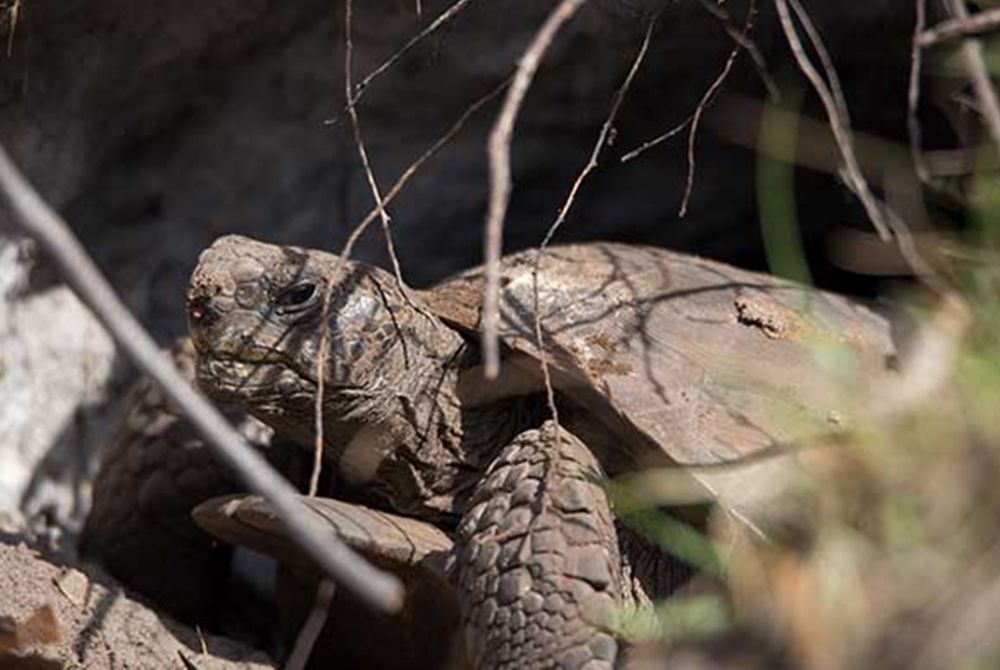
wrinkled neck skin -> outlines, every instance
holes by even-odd
[[[412,304],[391,274],[359,263],[348,263],[328,290],[336,257],[321,252],[271,245],[240,237],[223,237],[202,254],[188,290],[189,322],[198,357],[198,381],[213,397],[242,405],[281,434],[308,448],[316,442],[315,408],[322,374],[323,439],[328,471],[332,471],[336,488],[370,503],[433,521],[451,520],[463,512],[465,500],[500,444],[505,443],[528,419],[528,403],[517,399],[486,404],[476,408],[461,405],[458,390],[459,373],[474,359],[462,337],[438,319]],[[328,295],[329,309],[321,309]]]
[[[408,351],[397,366],[383,365],[385,372],[361,393],[353,389],[323,389],[324,445],[338,488],[371,504],[432,521],[451,523],[464,513],[468,497],[498,449],[534,419],[534,403],[522,397],[480,406],[463,405],[458,392],[459,376],[477,360],[461,336],[436,319],[421,314],[405,339]],[[311,421],[298,441],[313,445],[316,436]],[[434,347],[425,346],[432,340]]]

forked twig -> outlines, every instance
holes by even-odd
[[[339,276],[356,243],[385,206],[392,202],[424,164],[432,158],[453,138],[457,135],[472,116],[501,93],[510,81],[505,81],[469,106],[450,128],[420,156],[408,166],[385,195],[380,208],[378,204],[357,224],[348,237],[337,261],[330,274],[330,280],[326,286],[321,319],[324,324],[328,320],[330,302],[335,285],[335,278]],[[314,416],[316,437],[313,468],[310,480],[310,492],[318,487],[319,474],[321,467],[323,437],[324,433],[322,400],[325,392],[324,374],[322,370],[317,369],[317,399]],[[318,369],[329,354],[329,344],[326,331],[321,332],[317,364]]]
[[[1000,7],[980,9],[975,15],[956,18],[942,22],[920,33],[917,41],[919,46],[925,48],[935,46],[941,43],[955,39],[977,36],[997,30],[1000,26]]]
[[[122,303],[64,221],[40,197],[11,162],[4,149],[0,146],[0,187],[9,203],[18,223],[44,247],[76,293],[108,330],[136,365],[156,380],[221,458],[240,475],[250,490],[266,499],[292,539],[304,549],[321,569],[372,607],[389,612],[398,611],[403,599],[402,586],[396,578],[373,567],[332,535],[313,513],[299,503],[291,486],[271,468],[261,456],[252,450],[216,409],[191,387]]]
[[[687,155],[687,170],[685,186],[678,214],[680,218],[685,218],[693,189],[695,169],[695,146],[700,120],[731,71],[737,57],[743,47],[744,41],[737,40],[724,65],[723,69],[702,96],[692,116],[689,129]],[[748,35],[753,26],[756,13],[755,0],[750,0],[748,6],[742,34],[744,38]]]
[[[614,96],[609,113],[600,131],[588,161],[575,180],[554,221],[550,226],[536,252],[532,272],[534,327],[534,333],[538,349],[549,408],[555,425],[559,426],[558,412],[547,354],[542,334],[538,277],[542,260],[548,246],[558,230],[564,222],[584,181],[597,166],[600,155],[607,143],[620,107],[648,51],[653,31],[659,17],[659,12],[651,18],[639,50],[622,84]]]
[[[353,51],[352,30],[352,0],[345,0],[345,55],[344,60],[345,94],[348,98],[347,110],[351,121],[352,131],[363,168],[381,223],[394,273],[402,291],[406,293],[400,265],[392,238],[390,226],[390,219],[378,185],[372,169],[363,138],[355,101],[351,100]]]
[[[981,42],[975,38],[968,37],[963,40],[961,51],[966,62],[970,78],[978,103],[979,111],[983,118],[984,124],[998,154],[1000,157],[1000,105],[986,66]],[[967,21],[971,18],[964,0],[942,0],[945,5],[958,20]]]
[[[452,19],[466,7],[473,0],[458,0],[418,33],[409,40],[399,49],[362,79],[356,86],[352,86],[348,91],[348,107],[356,105],[372,82],[390,68],[415,46]]]
[[[356,99],[352,97],[352,72],[353,54],[352,23],[353,1],[345,0],[345,37],[344,76],[345,94],[352,132],[365,175],[375,203],[374,213],[380,220],[394,274],[401,293],[408,304],[423,312],[422,308],[414,304],[402,276],[402,271],[394,245],[389,216],[369,159],[363,138],[356,106]],[[316,362],[317,394],[314,409],[315,442],[313,464],[309,482],[308,495],[315,496],[322,468],[324,426],[323,421],[323,402],[325,390],[324,369],[326,359],[329,353],[329,345],[324,328],[321,335],[318,358]],[[325,324],[329,314],[329,303],[334,283],[334,277],[338,276],[342,260],[334,269],[327,287],[322,315]],[[346,259],[352,246],[371,220],[367,219],[356,228],[356,234],[351,236],[340,258]]]
[[[766,63],[759,49],[748,35],[753,22],[755,0],[751,1],[744,27],[740,29],[734,24],[730,15],[725,9],[709,0],[699,0],[703,8],[721,22],[723,28],[736,45],[729,55],[722,71],[713,81],[700,99],[695,111],[677,125],[663,133],[644,142],[640,145],[621,156],[620,161],[624,163],[633,160],[652,148],[668,140],[693,125],[689,134],[688,151],[688,169],[684,196],[682,200],[681,211],[686,213],[687,203],[693,183],[694,159],[693,144],[702,115],[727,77],[741,48],[746,50],[753,60],[759,76],[768,92],[769,99],[775,102],[779,97],[778,88],[768,72]]]
[[[532,81],[542,57],[562,25],[572,17],[586,0],[562,0],[546,19],[521,57],[512,83],[490,134],[488,144],[490,179],[489,203],[485,226],[485,291],[483,303],[481,334],[485,378],[494,380],[499,372],[499,345],[498,341],[500,261],[503,225],[509,202],[511,185],[510,150],[513,128],[523,100]]]
[[[745,30],[741,30],[733,21],[731,16],[721,4],[717,4],[711,0],[698,0],[703,8],[718,19],[722,24],[723,28],[732,40],[738,44],[746,51],[753,61],[758,75],[767,91],[769,100],[774,103],[779,99],[780,95],[777,85],[768,70],[767,64],[760,49]]]
[[[849,118],[846,114],[846,107],[835,72],[832,68],[829,57],[807,15],[796,0],[774,0],[783,31],[798,65],[817,93],[825,109],[844,167],[843,172],[845,183],[861,202],[869,219],[881,238],[885,241],[891,240],[890,228],[880,207],[861,172],[855,152]],[[803,25],[814,47],[827,69],[827,81],[819,72],[806,52],[790,14],[789,3],[794,7],[798,18]]]
[[[798,0],[775,0],[780,22],[799,67],[814,87],[826,111],[828,123],[843,164],[839,172],[842,180],[861,202],[871,223],[882,240],[888,242],[894,238],[901,254],[917,277],[931,290],[940,293],[948,289],[939,274],[922,256],[916,247],[909,227],[893,210],[874,196],[863,174],[855,151],[854,140],[845,98],[835,68],[816,29]],[[805,51],[789,12],[789,4],[802,25],[823,66],[826,78],[820,74]]]

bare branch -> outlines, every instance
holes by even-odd
[[[695,144],[700,121],[705,111],[728,76],[743,45],[744,40],[737,40],[726,61],[723,69],[703,95],[698,104],[692,117],[688,138],[686,183],[678,215],[681,219],[686,216],[691,195],[693,190],[695,167]],[[752,28],[756,13],[755,0],[750,0],[742,33],[742,37],[746,38]]]
[[[344,57],[345,79],[345,96],[348,101],[347,107],[353,135],[365,175],[375,203],[375,213],[380,219],[388,253],[400,291],[408,303],[422,312],[412,301],[402,276],[402,272],[391,233],[390,218],[373,172],[364,142],[356,107],[356,100],[351,98],[353,52],[352,29],[352,0],[345,0],[345,53]],[[317,393],[314,408],[314,423],[316,434],[314,445],[314,460],[309,482],[308,495],[312,496],[316,494],[321,473],[324,437],[323,404],[325,389],[325,362],[329,353],[326,332],[324,329],[320,339],[319,355],[316,362]],[[342,264],[349,254],[354,243],[369,223],[367,219],[356,228],[357,235],[352,235],[333,272],[327,286],[322,314],[324,324],[328,318],[330,297]]]
[[[753,61],[759,77],[768,93],[770,102],[776,102],[780,96],[778,88],[768,70],[767,63],[757,45],[749,36],[746,30],[741,30],[733,21],[730,15],[723,6],[710,0],[698,0],[703,8],[718,19],[729,37],[746,51]]]
[[[344,59],[345,83],[345,94],[348,100],[347,110],[351,121],[352,131],[365,175],[375,203],[375,207],[380,219],[386,241],[387,249],[397,281],[403,293],[407,293],[391,233],[389,216],[370,163],[360,127],[360,123],[356,107],[356,101],[351,99],[353,50],[352,31],[352,0],[347,0],[345,4],[345,55]]]
[[[12,56],[15,35],[19,20],[21,0],[14,0],[12,4],[5,11],[8,21],[8,31],[6,49],[6,55],[8,59]]]
[[[535,255],[532,273],[534,314],[534,332],[540,360],[549,407],[554,423],[559,427],[559,418],[546,348],[542,336],[538,277],[543,256],[552,239],[565,220],[585,179],[598,166],[598,159],[608,140],[620,107],[647,53],[653,31],[659,17],[658,13],[651,18],[639,50],[623,82],[613,99],[610,111],[600,131],[588,161],[575,180],[557,216],[544,237]]]
[[[920,93],[920,79],[922,67],[922,51],[919,41],[926,23],[926,0],[915,0],[915,21],[911,49],[911,67],[908,85],[907,108],[907,122],[911,156],[916,173],[921,182],[929,182],[929,175],[923,159],[922,150],[922,132],[918,117],[918,109]]]
[[[450,21],[462,11],[473,0],[459,0],[443,12],[432,22],[409,40],[399,49],[367,75],[355,86],[351,87],[348,91],[348,107],[356,105],[363,96],[371,83],[389,69],[414,47],[431,34]],[[421,15],[421,6],[419,0],[417,1],[418,15]]]
[[[981,10],[974,15],[955,18],[941,23],[929,29],[920,31],[917,41],[919,46],[925,48],[934,46],[950,40],[981,35],[1000,28],[1000,8],[990,8]]]
[[[331,273],[331,279],[327,286],[323,302],[322,321],[326,322],[329,315],[329,305],[335,283],[334,278],[338,277],[345,261],[349,258],[355,245],[367,228],[394,199],[425,163],[436,155],[463,127],[467,120],[498,95],[508,85],[506,81],[473,103],[446,132],[419,157],[408,166],[389,190],[382,202],[377,204],[353,230],[346,241],[339,258]],[[314,495],[318,483],[321,465],[323,442],[323,410],[322,401],[325,391],[324,374],[317,374],[317,400],[314,411],[314,423],[317,436],[314,447],[314,460],[309,489],[310,495]],[[326,360],[329,353],[329,344],[325,332],[321,335],[318,356],[318,363]]]
[[[891,233],[885,217],[860,170],[855,152],[849,119],[845,114],[846,108],[840,89],[839,84],[825,49],[809,19],[796,0],[791,0],[798,16],[818,53],[827,69],[828,83],[819,72],[805,51],[789,11],[789,0],[774,0],[781,26],[797,63],[818,94],[826,112],[844,167],[843,173],[846,185],[858,197],[875,229],[884,241],[891,240]]]
[[[996,93],[986,67],[981,41],[974,38],[965,38],[961,50],[967,66],[969,76],[979,104],[979,111],[983,118],[984,124],[998,154],[1000,157],[1000,104],[997,99]],[[968,21],[970,17],[964,0],[943,0],[945,5],[958,20]]]
[[[459,133],[469,119],[483,107],[498,96],[510,84],[510,78],[471,104],[448,130],[419,157],[407,167],[386,194],[383,202],[384,206],[390,204],[410,180],[428,160],[432,158]],[[379,215],[379,209],[376,205],[357,226],[363,230]]]
[[[187,383],[119,299],[64,221],[44,202],[11,162],[4,149],[0,146],[0,186],[19,224],[44,247],[74,290],[108,330],[137,366],[155,379],[221,458],[240,475],[250,490],[266,499],[291,536],[326,573],[371,606],[383,611],[394,612],[402,606],[403,587],[395,577],[376,569],[334,537],[313,513],[299,503],[292,487],[271,468],[259,454],[252,450],[216,409]]]
[[[335,589],[334,583],[327,579],[322,579],[317,586],[313,606],[296,639],[293,649],[284,666],[284,670],[303,670],[306,666],[315,644],[325,624]]]
[[[675,126],[662,134],[656,137],[646,141],[641,145],[623,155],[620,160],[622,163],[627,162],[636,158],[650,149],[664,142],[677,135],[682,131],[689,126],[693,119],[693,114]]]
[[[651,18],[639,50],[623,82],[614,96],[609,113],[600,131],[588,161],[575,180],[555,220],[551,225],[541,243],[540,247],[543,252],[564,222],[582,184],[589,175],[597,166],[600,155],[608,140],[619,110],[648,51],[652,34],[658,19],[659,13]]]
[[[562,0],[547,18],[519,60],[515,76],[489,137],[488,146],[490,174],[490,193],[485,229],[486,282],[482,318],[482,345],[485,377],[495,379],[499,372],[498,322],[499,318],[499,261],[502,249],[502,237],[503,225],[509,201],[511,184],[510,163],[510,146],[514,125],[522,103],[542,58],[558,31],[575,13],[586,0]]]

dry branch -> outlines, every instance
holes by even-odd
[[[818,94],[825,110],[844,165],[843,172],[845,183],[861,202],[870,220],[882,239],[886,241],[891,239],[890,228],[860,169],[855,152],[850,123],[836,73],[815,29],[796,0],[774,0],[783,31],[797,63]],[[795,9],[797,15],[826,69],[827,80],[821,75],[806,52],[790,14],[789,1]]]
[[[564,23],[572,17],[586,0],[562,0],[547,18],[519,60],[517,69],[503,105],[491,131],[488,143],[490,182],[489,204],[485,225],[485,291],[482,315],[482,346],[485,377],[495,379],[499,372],[498,322],[499,318],[499,262],[502,250],[502,232],[511,190],[510,150],[513,128],[522,103],[543,55]]]
[[[1000,26],[1000,8],[981,9],[976,15],[955,18],[941,23],[931,28],[919,32],[918,45],[925,48],[934,46],[950,40],[981,35],[997,30]]]
[[[311,655],[315,643],[322,631],[328,616],[329,610],[335,591],[335,584],[327,579],[321,579],[317,586],[313,606],[297,637],[292,650],[285,665],[283,670],[304,670]]]
[[[972,38],[966,38],[963,42],[961,49],[978,103],[979,111],[983,118],[984,124],[998,154],[1000,157],[1000,106],[985,64],[982,45],[978,39]],[[943,0],[944,4],[958,20],[966,21],[970,19],[964,0]]]
[[[644,142],[639,146],[633,149],[621,156],[620,161],[624,163],[636,158],[650,149],[666,141],[680,133],[689,126],[693,119],[693,114],[692,114],[675,126],[662,134]]]
[[[907,124],[911,155],[915,171],[921,182],[929,182],[929,175],[922,154],[922,133],[918,115],[918,109],[920,94],[920,79],[922,67],[922,50],[919,40],[924,30],[926,22],[926,0],[915,0],[915,18],[913,36],[911,46],[911,65],[908,85],[907,106]]]
[[[558,429],[559,423],[558,413],[548,360],[547,352],[542,335],[538,276],[543,256],[548,246],[558,230],[564,222],[584,181],[597,166],[601,152],[606,145],[621,105],[647,53],[653,31],[659,17],[659,12],[651,18],[639,50],[622,84],[615,95],[608,115],[599,133],[588,161],[575,180],[556,218],[546,233],[536,253],[532,272],[534,315],[534,333],[543,375],[549,408],[554,422]]]
[[[467,6],[473,0],[458,0],[441,14],[430,24],[410,39],[399,49],[362,79],[356,86],[352,86],[348,91],[348,106],[357,104],[372,82],[390,68],[409,51],[431,34],[451,20]],[[418,16],[420,12],[420,5],[418,1]]]
[[[4,149],[0,146],[0,186],[19,224],[43,246],[79,297],[95,314],[137,366],[155,379],[221,458],[240,475],[251,491],[265,498],[290,535],[325,572],[372,607],[389,612],[397,611],[402,604],[403,588],[395,577],[376,569],[342,543],[306,508],[299,503],[291,486],[266,463],[229,424],[216,409],[188,384],[120,300],[66,224],[40,197],[11,162]]]
[[[757,72],[767,92],[771,102],[776,102],[780,96],[777,85],[769,73],[767,64],[758,46],[749,36],[745,30],[741,30],[733,21],[731,17],[724,7],[710,0],[698,0],[703,8],[719,20],[728,36],[748,53],[754,64]]]
[[[695,164],[695,146],[698,130],[702,116],[727,78],[752,28],[756,12],[755,0],[750,0],[748,5],[747,14],[742,31],[743,40],[735,40],[735,44],[728,57],[722,70],[702,96],[692,116],[689,130],[687,154],[687,170],[684,190],[678,216],[683,219],[686,215],[694,184]]]

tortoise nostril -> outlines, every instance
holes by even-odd
[[[189,300],[188,307],[188,315],[191,322],[201,327],[208,327],[215,322],[218,316],[216,312],[211,306],[211,299],[207,296],[198,296]]]

